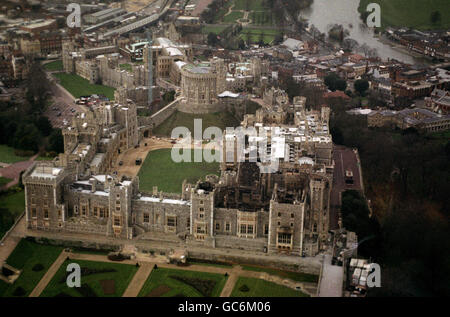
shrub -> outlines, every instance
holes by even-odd
[[[204,279],[185,277],[178,276],[174,275],[170,276],[169,277],[182,282],[192,287],[198,291],[204,296],[206,297],[210,297],[214,288],[216,284],[215,280]]]
[[[84,297],[97,297],[97,295],[94,291],[88,284],[85,283],[81,285],[81,287],[75,289]]]
[[[26,293],[25,289],[23,289],[23,288],[19,286],[19,287],[16,288],[13,293],[13,296],[17,296],[21,297],[25,295]]]
[[[248,286],[245,284],[244,284],[238,289],[242,292],[248,292],[250,290]]]
[[[112,261],[121,261],[126,260],[131,258],[128,256],[124,256],[123,254],[119,253],[117,254],[112,254],[108,255],[108,259]]]
[[[42,271],[44,268],[44,266],[42,264],[38,263],[36,264],[32,267],[32,269],[35,273],[36,272]]]

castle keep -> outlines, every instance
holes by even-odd
[[[232,159],[221,163],[221,176],[208,176],[195,184],[183,183],[181,195],[159,192],[155,187],[152,193],[139,191],[139,177],[120,179],[111,172],[119,153],[137,145],[139,138],[135,103],[113,104],[104,102],[75,117],[71,125],[63,129],[64,143],[64,152],[52,162],[37,162],[23,174],[26,197],[26,221],[28,228],[38,230],[85,233],[87,239],[100,235],[128,239],[177,241],[187,245],[236,249],[274,253],[313,256],[326,247],[329,218],[329,200],[332,183],[332,140],[328,129],[329,109],[325,107],[320,111],[309,111],[305,109],[305,98],[297,97],[291,105],[283,96],[283,91],[269,91],[266,99],[268,103],[254,115],[246,115],[241,126],[269,131],[275,127],[279,133],[275,136],[269,133],[267,139],[267,152],[275,151],[279,164],[278,170],[274,173],[266,173],[261,170],[258,161],[252,161],[246,152],[240,154],[231,154]],[[235,135],[225,132],[222,155],[227,156],[234,146]]]

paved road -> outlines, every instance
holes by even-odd
[[[330,254],[326,254],[324,260],[323,267],[322,276],[319,287],[319,292],[318,297],[342,297],[343,289],[343,285],[344,271],[342,266],[331,265],[331,261],[332,257]]]
[[[330,229],[334,230],[339,228],[340,209],[341,203],[341,193],[346,190],[352,189],[357,190],[362,190],[360,168],[357,156],[354,150],[341,146],[334,145],[333,152],[333,159],[335,164],[333,178],[333,184],[331,193],[330,208]],[[354,184],[345,184],[345,170],[349,170],[353,172],[353,176]]]

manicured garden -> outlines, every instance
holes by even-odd
[[[309,297],[308,295],[300,291],[289,288],[285,286],[280,285],[260,279],[255,278],[239,277],[237,281],[231,294],[231,297]]]
[[[53,75],[60,81],[60,84],[76,98],[89,95],[95,94],[104,95],[111,100],[115,99],[114,98],[114,93],[115,89],[111,87],[89,83],[89,81],[79,76],[74,74],[61,73],[57,73]]]
[[[154,268],[139,294],[140,297],[218,297],[220,294],[226,282],[227,278],[225,275],[202,272],[160,268]]]
[[[15,153],[15,149],[6,145],[1,144],[3,145],[0,145],[0,162],[10,164],[22,161],[25,161],[29,159],[29,157],[25,157],[16,155]]]
[[[77,260],[66,260],[61,266],[50,282],[42,293],[40,297],[121,297],[138,269],[135,265]],[[69,273],[66,272],[66,267],[71,263],[76,263],[80,265],[81,271],[81,287],[69,288],[66,283],[67,277]]]
[[[301,282],[318,283],[318,275],[309,274],[300,272],[289,271],[285,271],[271,268],[255,266],[251,265],[242,265],[243,269],[245,270],[261,272],[266,272],[272,275],[276,275],[281,277],[290,279],[294,281]]]
[[[219,174],[219,162],[208,163],[204,161],[200,162],[193,162],[193,153],[191,152],[191,162],[183,162],[177,163],[172,160],[171,155],[171,149],[160,149],[149,152],[139,172],[140,188],[145,191],[152,191],[154,186],[158,186],[158,190],[173,193],[181,193],[182,188],[182,184],[185,178],[189,182],[194,183],[201,178],[209,174]]]
[[[7,297],[25,297],[29,295],[59,255],[63,249],[62,247],[48,245],[44,245],[36,243],[27,239],[22,239],[8,258],[6,262],[10,265],[23,271],[13,285],[0,285],[0,296]]]

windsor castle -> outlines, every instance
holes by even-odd
[[[241,125],[270,131],[270,127],[276,127],[279,132],[278,136],[267,135],[268,151],[276,151],[279,164],[278,170],[274,173],[263,173],[256,163],[246,157],[222,162],[220,176],[210,175],[194,184],[183,182],[181,194],[163,193],[155,187],[151,193],[139,191],[139,178],[117,177],[112,171],[119,153],[137,145],[143,136],[139,134],[135,103],[128,100],[122,104],[103,102],[74,117],[72,124],[63,129],[64,151],[55,161],[34,163],[23,175],[26,197],[26,221],[28,229],[61,232],[87,233],[85,237],[95,239],[96,235],[110,236],[125,240],[134,239],[151,240],[155,237],[203,247],[231,248],[252,251],[298,255],[313,256],[326,247],[329,219],[330,196],[333,169],[331,136],[328,129],[329,109],[324,106],[321,111],[305,110],[305,97],[295,97],[292,105],[283,91],[272,88],[264,94],[265,105],[253,115],[246,115]],[[225,132],[222,154],[227,156],[232,149],[234,135]]]

